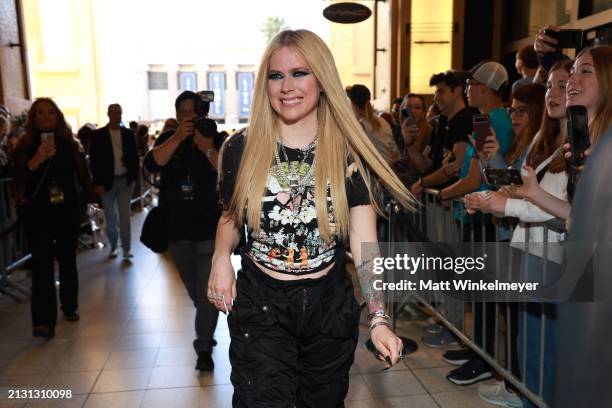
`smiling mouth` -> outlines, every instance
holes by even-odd
[[[567,96],[569,97],[573,97],[581,94],[582,92],[578,90],[572,90],[568,92]]]
[[[281,101],[282,105],[289,106],[293,106],[297,105],[301,102],[303,98],[292,98],[290,99],[281,99]]]

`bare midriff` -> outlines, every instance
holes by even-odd
[[[336,263],[333,263],[324,269],[310,274],[302,274],[298,275],[286,273],[281,273],[267,268],[256,262],[254,262],[255,264],[262,272],[275,279],[285,281],[290,281],[306,279],[316,279],[325,276],[331,269]]]

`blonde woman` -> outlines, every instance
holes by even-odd
[[[349,243],[369,307],[371,339],[390,365],[397,363],[401,356],[402,342],[391,330],[380,294],[372,290],[371,264],[362,255],[362,243],[376,243],[376,177],[405,207],[413,207],[413,199],[372,144],[352,112],[329,49],[319,37],[306,30],[280,32],[265,49],[256,82],[250,124],[246,132],[228,139],[223,150],[220,194],[224,203],[224,212],[218,226],[208,291],[209,300],[220,310],[229,312],[231,377],[234,388],[233,405],[240,407],[267,406],[340,407],[348,390],[349,370],[353,361],[358,335],[359,307],[354,297],[352,283],[345,267],[345,242]],[[236,278],[229,258],[246,227],[248,231],[247,243],[242,252],[242,268]]]

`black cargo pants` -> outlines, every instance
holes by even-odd
[[[358,336],[359,306],[354,296],[352,281],[346,270],[344,252],[337,254],[335,264],[326,276],[316,279],[307,279],[292,281],[283,281],[272,278],[259,270],[251,261],[243,255],[242,267],[237,277],[237,297],[234,304],[235,310],[227,317],[231,337],[230,360],[232,367],[231,380],[234,387],[233,406],[253,408],[266,407],[303,407],[332,408],[343,407],[349,384],[349,369],[353,362]]]

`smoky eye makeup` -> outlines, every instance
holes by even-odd
[[[311,71],[305,68],[295,68],[297,69],[290,70],[288,75],[290,75],[294,78],[297,78],[310,75]],[[282,79],[286,76],[285,75],[279,71],[270,71],[267,76],[268,80],[277,80]]]
[[[310,72],[306,70],[302,69],[298,69],[294,71],[293,71],[292,75],[293,77],[297,77],[306,76],[310,74]]]
[[[268,73],[268,77],[267,75],[268,80],[275,80],[282,79],[283,77],[283,76],[280,72],[274,71],[272,71]]]

